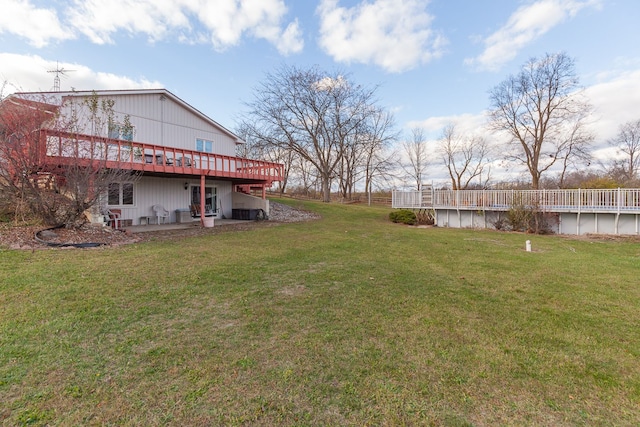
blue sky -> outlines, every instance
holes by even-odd
[[[266,75],[284,64],[304,67],[319,65],[323,70],[348,72],[354,81],[367,85],[378,85],[379,103],[394,112],[398,128],[406,133],[411,126],[423,126],[430,137],[437,138],[445,123],[456,122],[462,130],[479,131],[483,126],[489,91],[531,57],[563,51],[576,60],[576,70],[595,110],[593,125],[598,147],[615,135],[618,124],[640,118],[640,1],[631,0],[269,0],[3,0],[0,21],[0,80],[7,82],[3,94],[18,90],[32,91],[53,89],[53,74],[46,72],[59,66],[70,71],[62,78],[61,89],[165,88],[232,130],[236,119],[252,96],[252,90]]]

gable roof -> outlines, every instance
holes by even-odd
[[[81,97],[85,97],[95,95],[107,97],[109,96],[132,95],[157,95],[167,97],[203,120],[218,128],[235,140],[236,144],[242,144],[246,142],[234,133],[189,104],[171,92],[165,89],[126,89],[124,90],[102,90],[80,91],[37,92],[25,92],[15,93],[14,96],[32,96],[36,95],[49,96],[72,97],[76,96]]]

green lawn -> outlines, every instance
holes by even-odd
[[[0,250],[0,420],[3,425],[281,425],[285,426],[442,425],[640,425],[640,244],[627,241],[594,241],[482,231],[408,227],[387,221],[389,209],[309,203],[304,206],[323,215],[323,220],[164,242],[152,242],[110,249],[19,251]],[[524,252],[526,239],[532,240],[534,252]]]

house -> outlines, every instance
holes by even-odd
[[[117,90],[23,93],[13,94],[5,100],[14,104],[26,106],[36,102],[57,106],[57,116],[65,118],[65,126],[49,124],[42,126],[38,161],[44,170],[55,171],[55,167],[71,157],[103,161],[105,168],[114,168],[136,172],[134,179],[111,183],[108,190],[101,198],[99,210],[91,215],[91,222],[102,222],[102,211],[118,211],[124,225],[140,225],[159,219],[157,209],[165,213],[164,222],[182,222],[193,218],[204,222],[204,217],[231,218],[237,210],[261,209],[268,214],[266,191],[273,183],[281,180],[283,169],[282,164],[236,157],[236,147],[244,142],[235,134],[170,92],[164,89],[142,89],[138,90]],[[259,197],[251,196],[251,191],[259,193]]]

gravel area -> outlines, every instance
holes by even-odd
[[[318,215],[314,213],[286,205],[274,202],[270,202],[270,209],[269,220],[277,222],[297,222],[318,219]]]
[[[0,224],[0,249],[20,249],[24,250],[76,248],[72,245],[85,245],[91,243],[99,243],[103,246],[115,246],[145,241],[160,241],[184,238],[195,236],[227,232],[250,230],[256,228],[273,226],[279,224],[314,220],[320,218],[317,214],[286,205],[270,201],[270,212],[269,219],[265,221],[248,221],[236,224],[207,228],[196,226],[185,229],[147,232],[143,233],[132,233],[125,231],[115,230],[105,227],[99,227],[87,225],[79,229],[57,229],[39,233],[40,239],[46,241],[49,245],[36,240],[35,234],[47,227],[39,226],[13,226],[9,224]]]

